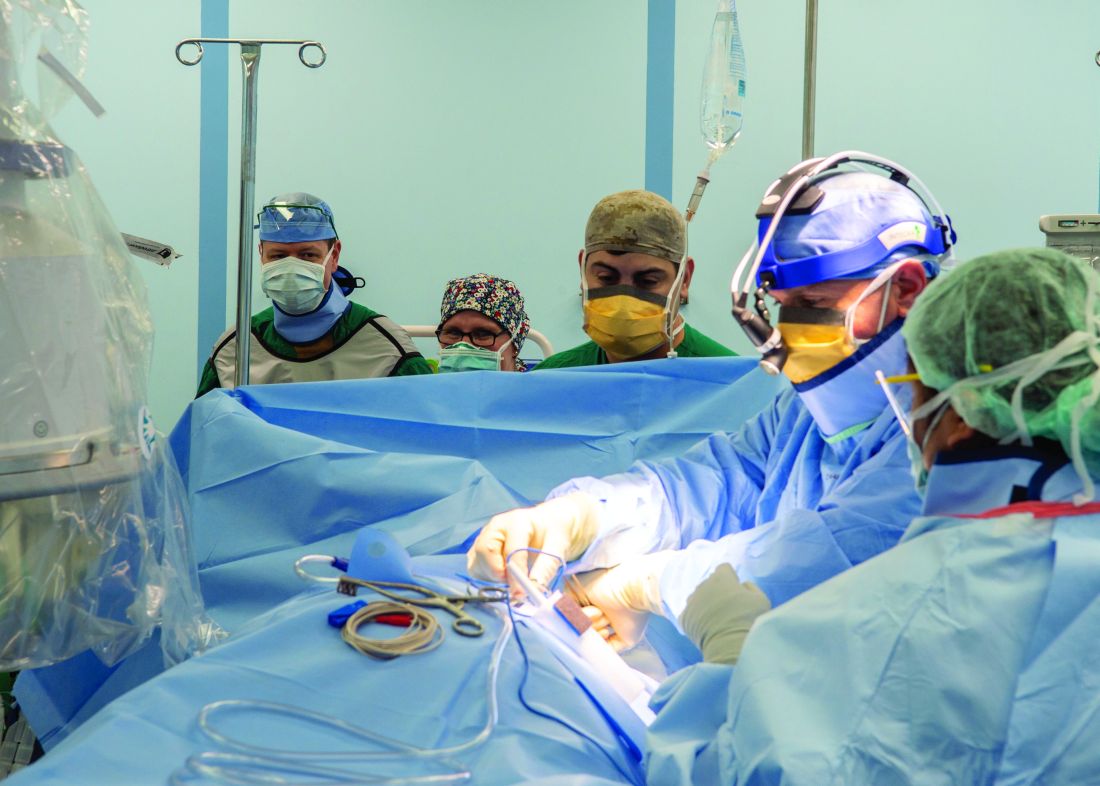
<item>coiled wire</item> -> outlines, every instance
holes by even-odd
[[[497,686],[500,662],[513,628],[508,611],[498,608],[499,604],[483,604],[500,620],[501,628],[488,660],[486,684],[487,722],[475,736],[460,744],[437,748],[422,748],[387,737],[337,717],[278,702],[233,699],[213,702],[201,709],[198,720],[200,728],[208,738],[234,752],[202,752],[189,757],[182,768],[174,772],[169,782],[175,786],[194,783],[197,778],[232,784],[271,784],[303,786],[327,786],[331,784],[378,784],[382,786],[400,786],[411,784],[453,783],[469,779],[472,774],[452,757],[478,747],[488,740],[496,725],[499,714]],[[328,751],[288,750],[249,743],[223,732],[215,721],[226,714],[249,712],[279,715],[392,749],[388,750],[346,750]],[[425,775],[378,775],[328,766],[332,761],[393,763],[409,760],[431,761],[452,768],[449,772]]]
[[[425,653],[437,648],[443,642],[443,632],[435,616],[421,608],[397,602],[387,601],[373,601],[355,611],[347,620],[341,630],[341,636],[346,643],[363,654],[386,660],[404,655]],[[407,614],[412,617],[408,632],[396,637],[380,639],[368,638],[359,634],[357,629],[378,617],[391,614]]]

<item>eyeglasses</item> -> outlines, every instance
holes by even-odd
[[[468,338],[470,343],[477,347],[488,348],[492,346],[500,336],[504,335],[509,331],[503,330],[496,333],[484,328],[464,331],[454,327],[435,330],[435,334],[441,346],[449,346]]]

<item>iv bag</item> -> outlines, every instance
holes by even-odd
[[[711,40],[703,75],[701,111],[701,131],[705,142],[711,150],[712,162],[732,145],[741,131],[743,123],[743,107],[746,91],[746,64],[734,0],[721,0],[712,27]]]

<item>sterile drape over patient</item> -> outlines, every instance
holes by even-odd
[[[213,618],[231,632],[304,589],[290,566],[304,553],[348,554],[357,531],[364,526],[383,528],[416,556],[459,544],[493,513],[537,500],[577,470],[626,469],[635,459],[680,453],[708,433],[737,423],[760,409],[781,383],[755,370],[752,361],[717,358],[668,363],[661,361],[539,375],[463,374],[380,380],[260,386],[212,394],[193,403],[170,438],[193,507],[194,545],[204,597]],[[159,671],[159,661],[143,651],[109,674],[93,659],[22,674],[15,691],[48,748],[88,718],[95,709]],[[678,407],[684,396],[692,406]]]

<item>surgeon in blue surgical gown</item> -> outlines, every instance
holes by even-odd
[[[906,368],[906,347],[900,331],[907,312],[949,255],[953,236],[946,218],[933,215],[919,192],[878,173],[833,168],[813,177],[778,221],[774,240],[765,246],[757,282],[768,281],[779,308],[778,327],[791,354],[783,370],[793,384],[735,434],[714,434],[674,461],[639,463],[621,475],[577,478],[555,489],[543,505],[499,514],[485,526],[467,555],[472,574],[503,580],[505,555],[529,546],[570,560],[569,573],[584,573],[574,591],[617,646],[627,649],[640,639],[651,613],[668,617],[707,655],[708,643],[694,623],[706,614],[684,614],[688,598],[717,567],[738,599],[744,621],[893,546],[918,510],[918,498],[909,479],[905,437],[873,377],[875,369],[898,375]],[[530,562],[530,577],[547,584],[558,564],[544,554]],[[776,203],[776,182],[761,207]],[[698,598],[697,608],[708,609],[714,598]],[[526,552],[517,552],[513,561],[527,562]],[[760,220],[761,238],[772,218]]]
[[[974,260],[932,284],[913,309],[903,331],[915,371],[911,453],[924,508],[896,547],[757,620],[736,667],[706,664],[683,670],[663,686],[655,702],[662,707],[650,731],[647,774],[651,783],[748,784],[1086,784],[1100,781],[1100,659],[1100,505],[1095,501],[1100,465],[1100,274],[1078,260],[1049,249],[1001,252]],[[715,617],[707,628],[711,636],[725,624]]]

